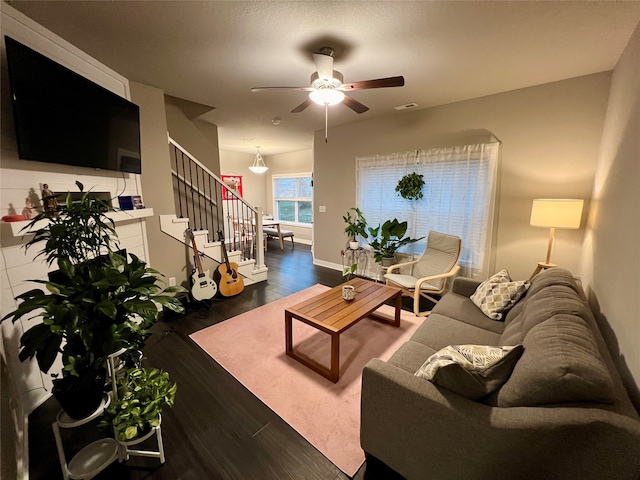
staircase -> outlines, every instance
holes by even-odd
[[[173,183],[173,191],[176,204],[176,215],[160,215],[160,227],[164,233],[191,247],[191,241],[185,238],[185,230],[191,227],[198,252],[219,263],[223,262],[222,242],[224,241],[229,261],[238,264],[238,273],[242,275],[245,285],[267,280],[267,268],[264,264],[264,251],[262,247],[264,240],[262,225],[262,208],[252,206],[239,196],[231,184],[227,185],[217,176],[191,155],[169,136],[168,140],[171,156]]]

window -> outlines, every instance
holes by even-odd
[[[375,227],[380,223],[394,218],[408,222],[407,235],[413,238],[426,237],[430,229],[458,236],[462,239],[462,255],[460,263],[463,276],[486,278],[488,274],[493,215],[498,152],[498,143],[485,144],[391,154],[357,158],[357,205],[362,211],[370,227]],[[405,200],[395,192],[396,185],[403,176],[412,172],[422,174],[425,182],[422,199],[415,201]],[[424,250],[427,238],[403,248],[402,252],[420,254]]]
[[[278,175],[273,175],[274,214],[276,219],[285,222],[308,224],[312,224],[313,220],[313,213],[312,200],[313,192],[311,184],[311,173],[306,174]]]

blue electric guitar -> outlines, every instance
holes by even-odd
[[[217,285],[212,279],[208,270],[203,270],[199,252],[198,252],[194,236],[192,231],[189,227],[185,232],[185,236],[191,241],[194,252],[196,268],[192,276],[192,282],[191,293],[194,299],[199,301],[208,300],[215,296],[218,290]]]

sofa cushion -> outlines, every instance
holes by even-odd
[[[411,340],[428,346],[437,351],[449,345],[471,344],[486,345],[498,345],[500,338],[500,334],[483,329],[478,327],[443,315],[432,313],[418,328],[411,337]]]
[[[522,345],[500,347],[480,345],[452,345],[440,350],[428,358],[426,362],[416,371],[415,375],[428,380],[436,384],[470,399],[477,400],[493,392],[506,382],[523,351]]]
[[[553,285],[558,286],[564,286],[573,290],[581,299],[586,300],[581,287],[580,288],[571,272],[560,267],[555,267],[553,268],[547,269],[534,277],[531,281],[531,286],[528,295],[535,293]]]
[[[574,315],[587,319],[591,314],[588,306],[575,292],[571,287],[564,285],[549,285],[543,290],[529,290],[525,299],[517,304],[507,316],[503,333],[499,345],[510,345],[521,343],[530,330],[537,325],[558,314]]]
[[[425,345],[415,342],[407,341],[398,348],[393,354],[387,362],[413,375],[419,367],[431,356],[437,351]]]
[[[487,403],[501,407],[530,406],[576,402],[613,403],[613,387],[611,377],[602,360],[594,337],[587,322],[579,316],[559,313],[552,316],[545,321],[532,328],[523,339],[524,352],[508,381],[493,395],[487,399]],[[558,306],[563,302],[552,302]]]
[[[497,320],[501,320],[504,312],[508,310],[522,297],[529,287],[530,283],[527,281],[511,281],[507,270],[503,269],[479,285],[475,293],[470,297],[473,303],[479,307],[488,317]]]
[[[432,311],[432,315],[437,313],[490,331],[496,333],[501,334],[504,329],[504,323],[495,321],[489,318],[471,301],[469,297],[453,293],[449,293],[441,298]]]

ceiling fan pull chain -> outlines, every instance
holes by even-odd
[[[328,104],[325,104],[325,143],[328,143]]]

